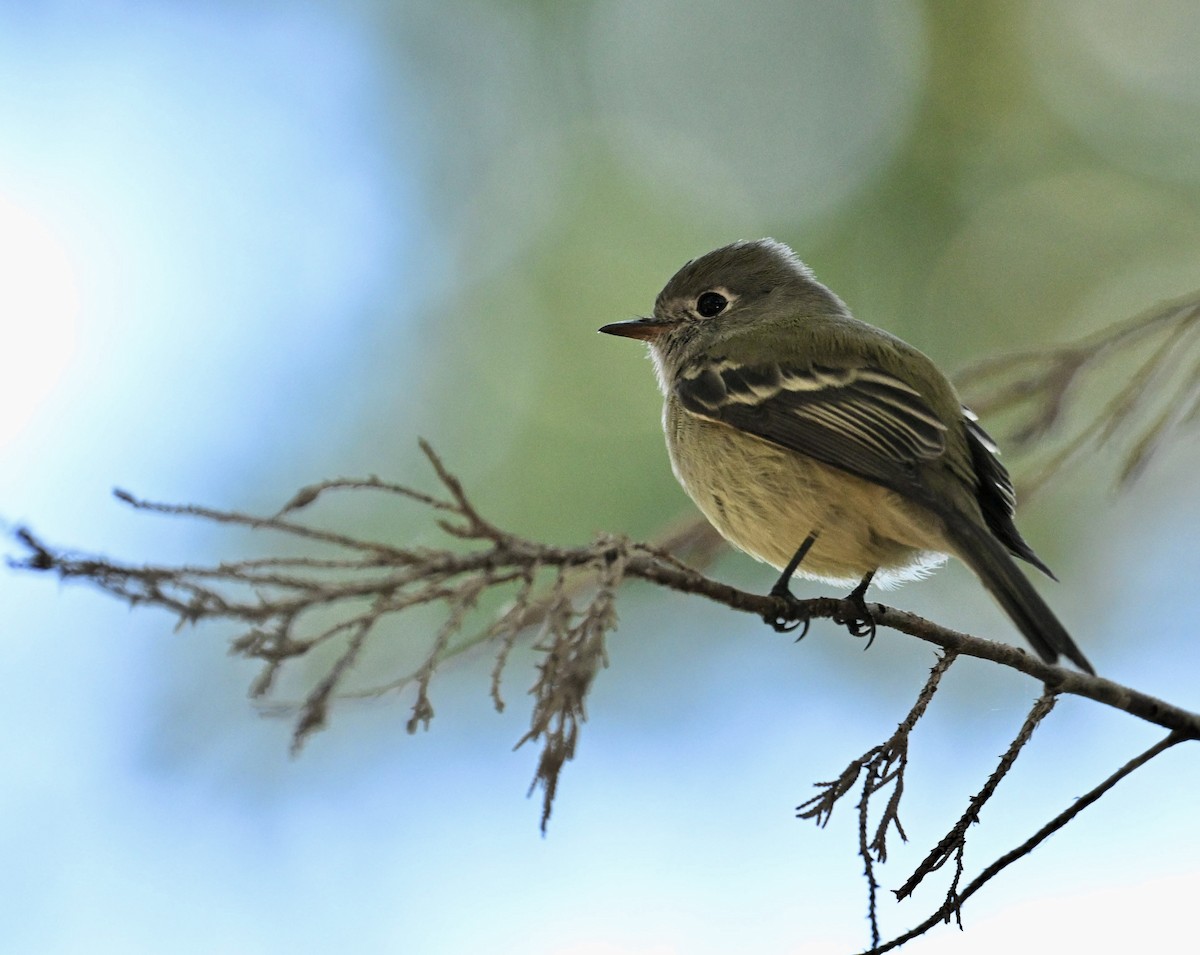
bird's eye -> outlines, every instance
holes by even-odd
[[[710,318],[719,314],[728,304],[726,297],[715,291],[706,291],[699,296],[696,302],[696,311],[701,317]]]

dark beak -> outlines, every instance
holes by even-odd
[[[642,317],[608,324],[598,329],[602,333],[650,342],[670,329],[674,323],[653,317]]]

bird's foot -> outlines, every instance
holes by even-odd
[[[873,617],[866,605],[865,598],[866,584],[870,578],[845,597],[841,609],[831,617],[835,623],[846,627],[852,636],[867,638],[866,650],[872,645],[876,635],[876,625]]]
[[[785,582],[781,580],[770,591],[770,596],[782,600],[786,606],[785,610],[775,613],[768,613],[763,616],[763,620],[777,632],[782,633],[792,632],[803,624],[803,628],[796,638],[797,642],[806,636],[810,623],[809,614],[804,610],[800,601],[793,595]]]

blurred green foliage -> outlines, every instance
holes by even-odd
[[[649,368],[632,347],[594,335],[599,324],[647,311],[661,285],[683,261],[727,241],[770,234],[793,245],[862,318],[901,334],[951,369],[1006,350],[1069,338],[1200,284],[1200,122],[1200,86],[1190,47],[1177,38],[1197,31],[1186,3],[1154,4],[1157,47],[1135,30],[1142,8],[1124,3],[901,2],[880,0],[854,4],[760,0],[742,3],[612,0],[555,4],[508,2],[380,4],[375,10],[394,70],[396,127],[413,134],[432,228],[418,262],[400,263],[383,354],[420,371],[394,399],[361,418],[357,442],[410,449],[417,432],[431,439],[495,518],[530,534],[571,540],[600,528],[646,535],[688,506],[672,481],[658,435],[658,405]],[[1173,163],[1161,150],[1169,126]]]

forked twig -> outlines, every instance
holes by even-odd
[[[1142,474],[1154,454],[1173,438],[1200,421],[1200,362],[1197,358],[1197,344],[1200,340],[1200,293],[1193,293],[1161,304],[1085,338],[1061,346],[1010,355],[977,364],[955,377],[972,408],[985,419],[1006,415],[1015,416],[1005,431],[1003,444],[1019,451],[1039,444],[1048,450],[1035,474],[1020,483],[1022,498],[1042,490],[1052,478],[1081,460],[1087,451],[1123,440],[1125,448],[1118,470],[1117,486],[1126,486]],[[1098,400],[1098,409],[1055,441],[1053,432],[1065,426],[1070,415],[1079,405],[1084,384],[1095,383],[1100,394],[1119,386],[1109,398]]]
[[[1031,852],[1051,835],[1062,828],[1089,806],[1096,802],[1119,782],[1169,748],[1189,738],[1183,734],[1171,733],[1124,765],[1098,785],[1079,798],[1067,809],[1057,815],[1021,844],[1000,857],[984,869],[952,902],[948,899],[943,905],[920,924],[882,945],[876,943],[862,955],[883,955],[924,934],[939,923],[947,921],[952,913],[1005,868]]]
[[[1019,754],[1037,727],[1053,708],[1057,698],[1055,693],[1048,691],[1043,693],[1033,705],[1017,735],[1001,758],[999,764],[980,791],[974,796],[958,821],[930,852],[900,889],[894,893],[899,901],[909,896],[928,874],[941,868],[951,857],[955,857],[956,871],[947,892],[945,905],[961,926],[961,900],[957,891],[962,874],[967,832],[970,826],[978,822],[981,810],[994,793],[1000,782],[1013,766]]]
[[[864,866],[864,875],[868,884],[868,916],[874,945],[880,940],[877,907],[878,884],[874,870],[875,863],[887,862],[887,833],[893,826],[902,840],[907,840],[899,816],[899,807],[904,785],[904,773],[907,767],[909,737],[931,701],[943,676],[958,656],[955,651],[947,651],[938,659],[910,711],[889,739],[855,759],[835,780],[816,784],[821,791],[797,807],[797,817],[814,820],[823,828],[828,822],[836,804],[856,783],[860,774],[864,774],[858,805],[858,850]],[[873,836],[869,837],[869,813],[872,797],[890,785],[892,792],[875,828]]]

